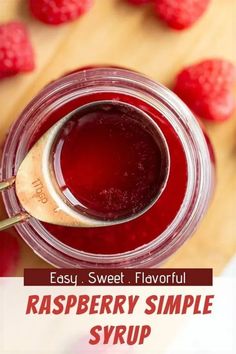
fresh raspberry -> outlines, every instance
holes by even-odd
[[[174,90],[179,97],[200,117],[206,119],[216,121],[222,121],[228,119],[232,114],[235,108],[236,104],[232,89],[236,81],[236,67],[230,62],[226,60],[216,59],[209,59],[188,67],[181,71],[178,75],[175,83]]]
[[[5,276],[9,276],[14,270],[16,266],[19,256],[19,245],[16,238],[10,234],[6,232],[0,232],[0,275],[1,277]]]
[[[9,76],[14,75],[21,72],[25,72],[32,71],[35,66],[33,49],[25,25],[19,22],[11,22],[0,25],[0,79]]]
[[[93,4],[94,0],[29,0],[29,5],[31,13],[39,20],[45,23],[52,25],[58,25],[67,22],[72,21],[79,17],[90,9]]]
[[[155,0],[155,10],[158,16],[164,21],[168,24],[168,26],[177,30],[182,30],[192,26],[202,15],[206,10],[211,0]]]
[[[142,5],[150,2],[153,0],[127,0],[128,2],[134,5]]]

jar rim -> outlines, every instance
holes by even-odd
[[[38,120],[44,114],[54,110],[56,106],[65,103],[76,95],[87,95],[92,92],[104,92],[108,91],[128,93],[145,101],[164,115],[178,134],[186,155],[188,174],[188,184],[182,206],[170,225],[152,241],[133,250],[118,254],[94,254],[76,250],[64,244],[45,231],[40,223],[35,220],[15,226],[21,236],[40,256],[56,266],[62,265],[71,267],[88,267],[93,265],[100,266],[119,267],[124,265],[124,261],[128,262],[130,267],[136,267],[137,265],[150,266],[161,262],[172,253],[192,234],[207,208],[212,192],[213,169],[209,167],[211,163],[210,154],[201,127],[189,109],[175,94],[165,87],[138,73],[126,69],[101,67],[87,69],[70,74],[59,79],[46,86],[27,106],[11,129],[4,146],[1,172],[3,180],[12,177],[12,164],[17,168],[22,160],[24,146],[18,146],[16,156],[14,156],[16,149],[15,143],[20,134],[27,134],[23,126],[32,114],[37,114]],[[17,199],[14,191],[10,189],[3,194],[4,202],[8,214],[11,215],[17,207]],[[62,92],[66,93],[58,99],[49,103],[45,109],[43,109],[46,100],[48,101]],[[75,88],[69,94],[65,92],[71,87]],[[186,216],[191,208],[191,214],[186,222]]]

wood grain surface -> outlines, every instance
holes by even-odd
[[[27,9],[27,0],[0,0],[0,22],[17,19],[24,21],[28,26],[35,49],[37,61],[37,69],[31,73],[0,81],[0,141],[2,142],[10,126],[17,118],[20,112],[29,101],[45,84],[66,72],[75,69],[80,66],[92,64],[111,64],[125,66],[137,70],[170,87],[176,73],[184,66],[204,58],[217,56],[229,59],[236,62],[236,27],[235,23],[236,13],[236,0],[212,0],[212,4],[206,14],[192,29],[182,32],[176,32],[169,29],[156,19],[148,5],[142,8],[129,6],[123,0],[95,0],[95,6],[87,15],[73,23],[57,27],[51,27],[38,22],[31,17]],[[208,124],[207,129],[214,145],[216,153],[218,166],[217,176],[218,182],[214,199],[207,215],[194,236],[170,259],[163,265],[169,267],[214,267],[215,274],[219,274],[236,251],[236,116],[229,121],[221,125]],[[46,263],[39,258],[21,241],[21,258],[17,271],[18,276],[22,273],[24,267],[49,267]],[[1,217],[5,214],[1,207]]]

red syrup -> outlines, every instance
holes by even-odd
[[[153,203],[159,194],[168,175],[168,158],[162,137],[158,129],[143,113],[132,106],[110,101],[91,104],[75,112],[70,119],[63,127],[54,145],[53,158],[53,164],[57,182],[63,194],[73,207],[88,216],[106,220],[126,219],[146,210],[149,205]]]
[[[160,197],[152,207],[141,216],[133,220],[119,225],[97,228],[71,228],[52,225],[44,224],[45,229],[61,242],[75,249],[86,252],[97,254],[115,254],[133,250],[154,240],[167,228],[177,215],[181,208],[186,191],[188,177],[186,157],[180,140],[176,132],[167,120],[154,108],[138,98],[131,96],[118,93],[109,92],[104,92],[82,96],[65,104],[47,116],[40,126],[38,126],[29,144],[29,149],[39,138],[46,131],[57,121],[72,111],[85,104],[96,101],[111,100],[115,102],[121,102],[133,105],[149,115],[157,124],[162,132],[168,145],[170,160],[170,168],[168,181],[164,190]],[[68,179],[72,170],[69,163],[67,168],[66,159],[63,164],[64,176],[66,183],[70,185],[70,189],[73,189],[73,184]],[[157,168],[158,162],[157,153],[151,158]],[[152,198],[149,194],[149,197],[140,204],[142,208]],[[99,209],[95,202],[92,206],[93,211],[100,210],[101,202],[99,204]],[[66,151],[71,155],[76,153],[71,150],[68,143]],[[153,195],[157,192],[151,188]],[[130,211],[130,205],[125,211]],[[96,149],[96,144],[93,144],[93,148]],[[144,183],[145,189],[148,184]],[[155,185],[151,183],[148,187]],[[157,176],[153,176],[154,181]],[[79,198],[81,201],[81,194]]]

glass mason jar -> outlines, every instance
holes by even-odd
[[[40,137],[45,132],[56,122],[68,113],[78,107],[88,103],[106,100],[128,103],[142,110],[157,122],[165,137],[170,151],[170,173],[168,182],[160,198],[152,208],[137,219],[124,224],[95,230],[84,230],[56,227],[44,224],[33,218],[21,223],[16,226],[17,232],[34,251],[39,256],[56,267],[92,268],[151,267],[158,266],[181,246],[194,232],[207,209],[214,189],[214,154],[208,138],[189,109],[173,92],[136,72],[119,68],[101,67],[82,69],[58,79],[47,86],[30,102],[12,127],[7,137],[4,148],[1,165],[1,180],[6,180],[16,175],[18,168],[29,150]],[[3,192],[4,204],[7,212],[10,217],[21,212],[22,208],[18,200],[14,186]]]

